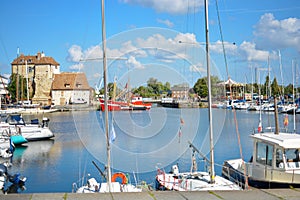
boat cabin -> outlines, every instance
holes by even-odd
[[[272,181],[300,182],[300,154],[300,135],[291,133],[284,133],[274,134],[272,131],[267,133],[263,133],[255,134],[251,135],[254,142],[253,151],[253,156],[251,164],[247,168],[248,174],[254,178],[258,179],[262,179]]]

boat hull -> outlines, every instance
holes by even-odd
[[[50,139],[54,137],[54,133],[48,128],[47,127],[43,128],[39,127],[33,128],[25,127],[21,127],[21,133],[24,138],[28,141],[32,141],[43,140]]]
[[[12,134],[11,139],[14,145],[19,145],[29,142],[21,135],[13,135]]]
[[[295,187],[293,188],[298,188],[300,187],[300,183],[289,183],[283,182],[269,181],[259,180],[254,178],[250,176],[247,177],[248,185],[249,186],[262,189],[266,189],[285,188],[290,188]],[[222,172],[222,176],[227,179],[231,181],[239,183],[244,188],[248,187],[246,186],[245,185],[245,177],[244,172],[241,171],[237,169],[233,166],[227,161],[225,161],[223,165]]]
[[[208,191],[212,190],[217,191],[217,190],[221,191],[230,190],[230,191],[235,190],[242,190],[239,186],[220,176],[215,176],[215,183],[210,183],[210,177],[209,173],[205,172],[198,172],[188,173],[190,172],[175,174],[159,172],[156,177],[156,181],[155,184],[156,190],[164,190],[187,191]]]

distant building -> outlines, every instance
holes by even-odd
[[[9,94],[7,88],[9,82],[9,78],[8,76],[0,75],[0,106],[2,102],[7,103],[8,100],[9,102]]]
[[[43,53],[38,52],[37,55],[32,56],[30,55],[26,56],[22,54],[11,63],[12,70],[12,74],[17,74],[24,78],[28,77],[28,85],[30,97],[32,97],[32,104],[51,105],[51,88],[54,75],[60,73],[60,67],[59,63],[55,61],[52,57],[48,57]],[[18,100],[22,100],[18,98],[20,98],[22,93],[22,87],[16,96]]]
[[[174,99],[183,100],[187,100],[189,97],[189,88],[185,86],[180,86],[182,87],[176,86],[171,88],[172,94],[172,98]]]
[[[55,105],[77,104],[89,104],[91,97],[90,99],[91,90],[89,85],[85,74],[83,73],[75,73],[66,72],[59,74],[55,74],[52,86],[52,104]]]

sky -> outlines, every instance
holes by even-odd
[[[163,83],[168,82],[172,85],[186,83],[192,87],[197,79],[207,76],[207,72],[205,52],[205,27],[204,0],[110,0],[105,2],[105,17],[106,49],[109,82],[116,80],[120,88],[129,82],[132,88],[147,84],[147,80],[152,77]],[[297,84],[300,59],[300,0],[251,1],[229,0],[209,0],[209,42],[211,74],[218,76],[221,80],[225,80],[229,77],[236,81],[250,83],[255,82],[264,83],[266,77],[270,71],[271,80],[276,78],[278,83],[286,85],[292,83]],[[102,49],[101,0],[93,0],[78,1],[70,0],[46,0],[42,1],[30,0],[3,0],[0,4],[0,74],[11,74],[11,63],[17,56],[17,48],[25,55],[35,55],[39,52],[44,52],[46,56],[51,56],[60,64],[61,72],[85,72],[91,86],[101,86],[103,74]]]

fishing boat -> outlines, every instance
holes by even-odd
[[[142,97],[138,96],[133,96],[130,101],[131,102],[119,101],[109,100],[108,103],[108,111],[122,111],[127,110],[131,111],[136,110],[150,110],[152,105],[151,103],[146,103],[144,102]],[[103,111],[105,110],[104,101],[104,99],[100,99],[100,104],[102,112]]]
[[[106,146],[107,160],[106,173],[103,173],[101,169],[98,167],[94,161],[92,162],[97,169],[105,180],[105,181],[100,183],[96,181],[93,177],[88,179],[86,184],[78,188],[76,183],[73,183],[73,192],[80,193],[94,193],[98,192],[102,193],[121,192],[141,192],[143,189],[139,188],[128,182],[128,178],[124,173],[120,172],[111,175],[111,163],[110,149],[111,143],[113,139],[109,132],[109,128],[108,123],[109,125],[108,113],[109,109],[108,108],[109,103],[108,98],[107,76],[106,53],[106,42],[105,23],[104,16],[105,18],[104,9],[104,0],[102,0],[102,42],[103,54],[104,90],[104,96],[103,105],[104,103],[105,126]],[[111,134],[115,134],[114,130]]]
[[[244,183],[243,187],[247,188],[249,186],[260,188],[281,188],[300,187],[300,160],[299,156],[300,150],[300,135],[295,133],[290,133],[279,130],[277,106],[275,106],[275,128],[269,128],[265,130],[260,128],[250,136],[253,141],[253,154],[251,159],[247,162],[240,158],[225,161],[222,170],[222,176],[233,181],[238,181]]]
[[[189,142],[190,146],[193,150],[192,163],[192,170],[189,172],[179,172],[178,166],[174,165],[170,173],[167,173],[160,169],[157,170],[156,181],[156,190],[165,190],[188,191],[198,191],[221,190],[242,190],[239,186],[232,182],[227,180],[221,176],[215,175],[214,164],[214,152],[213,133],[212,118],[213,120],[212,111],[211,86],[211,79],[209,57],[209,45],[208,22],[208,2],[209,1],[205,0],[205,19],[206,47],[207,76],[208,90],[208,112],[209,126],[210,148],[210,159],[206,158],[191,142]],[[199,153],[209,164],[210,172],[205,172],[197,171],[195,155],[195,152]]]

